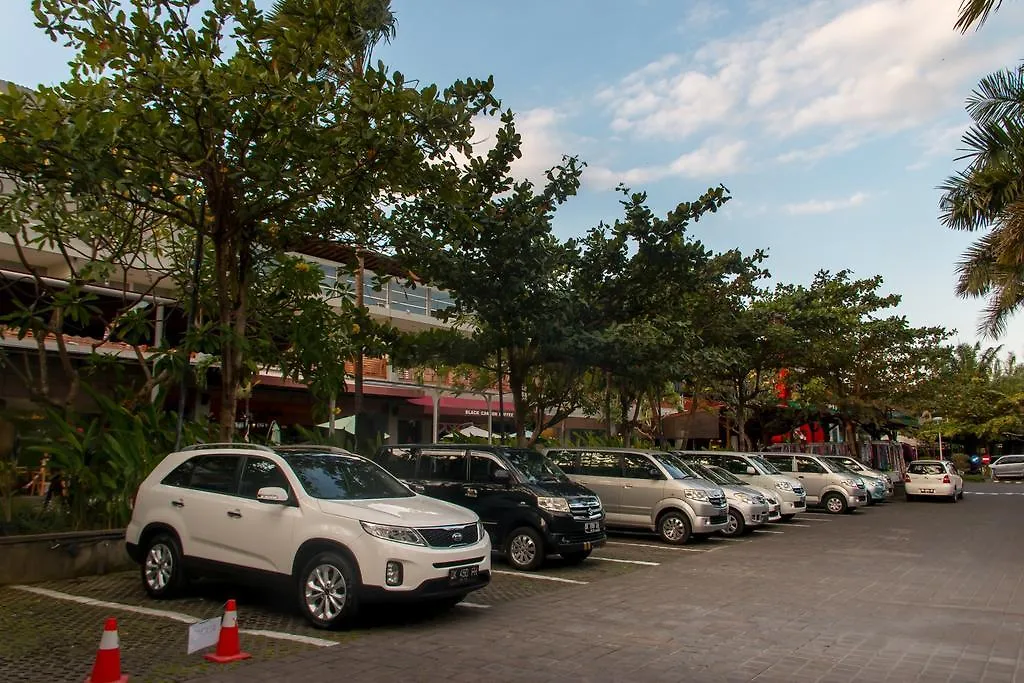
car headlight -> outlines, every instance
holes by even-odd
[[[540,508],[551,512],[568,514],[570,510],[568,502],[565,498],[559,497],[537,497],[537,503]]]
[[[697,501],[709,501],[709,497],[707,491],[702,489],[685,489],[684,492],[685,497]]]
[[[778,490],[783,491],[792,491],[792,485],[788,482],[777,482],[775,486]]]
[[[851,479],[844,479],[841,483],[845,486],[853,488],[857,488],[858,484],[857,480]]]
[[[737,493],[735,497],[739,500],[743,502],[748,504],[752,504],[756,502],[755,497],[748,494],[742,493]]]
[[[365,532],[378,538],[404,544],[420,546],[426,546],[427,543],[417,530],[407,527],[384,525],[361,521],[360,523]]]

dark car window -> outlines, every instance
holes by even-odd
[[[913,463],[908,466],[908,472],[912,474],[925,475],[937,475],[946,473],[945,469],[942,464],[934,463]]]
[[[619,455],[615,453],[611,453],[596,451],[588,451],[580,454],[580,468],[579,475],[597,476],[622,477]]]
[[[314,498],[332,500],[355,500],[401,498],[415,496],[408,488],[377,464],[357,456],[328,453],[320,454],[303,453],[285,455],[286,461],[307,493]]]
[[[243,497],[255,499],[259,489],[267,487],[279,487],[290,493],[290,485],[282,470],[273,462],[264,458],[248,457],[243,469],[239,494]]]
[[[564,472],[553,460],[534,450],[518,448],[504,450],[503,454],[520,475],[528,482],[532,483],[555,482],[564,482],[568,480]]]
[[[465,482],[467,478],[467,455],[465,451],[457,450],[441,450],[439,451],[422,451],[420,457],[416,478],[423,480],[445,482]]]
[[[650,470],[656,469],[655,465],[644,456],[633,454],[626,454],[622,455],[623,474],[626,478],[639,479],[651,479]]]
[[[226,494],[235,494],[238,489],[238,471],[241,457],[233,455],[206,455],[194,459],[196,463],[192,471],[189,487],[200,490]]]
[[[195,468],[196,462],[199,458],[193,457],[180,464],[167,475],[164,478],[161,482],[164,485],[182,487],[188,487],[190,484],[192,473]]]
[[[557,465],[564,472],[568,474],[579,474],[576,464],[576,453],[567,451],[549,451],[547,454],[548,458]]]
[[[807,457],[801,457],[799,456],[795,458],[796,462],[796,472],[827,474],[827,469],[815,460]]]
[[[502,465],[488,455],[474,453],[470,455],[469,474],[469,481],[472,483],[490,483],[494,481],[493,473],[499,469],[503,469]]]
[[[375,459],[377,463],[383,467],[399,479],[412,480],[416,475],[416,464],[417,454],[413,449],[403,448],[387,448],[381,450]]]
[[[733,474],[746,475],[749,464],[742,458],[734,456],[725,456],[723,464],[724,469]]]
[[[764,458],[781,472],[790,472],[795,471],[793,468],[793,460],[791,456],[768,456]]]

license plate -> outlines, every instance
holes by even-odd
[[[929,489],[924,488],[920,489],[921,493],[934,493],[934,489]]]
[[[471,582],[477,578],[479,569],[477,564],[472,566],[453,568],[449,570],[449,582],[454,585],[457,585]]]
[[[601,526],[600,522],[586,522],[584,525],[584,533],[590,534],[593,533],[599,533],[601,530]]]

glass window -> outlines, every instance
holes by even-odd
[[[430,311],[433,313],[438,313],[454,306],[450,295],[447,291],[430,288]]]
[[[719,478],[715,482],[721,485],[745,485],[748,483],[735,476],[727,470],[723,468],[715,466],[710,466],[705,469]]]
[[[374,460],[392,474],[400,479],[409,480],[415,478],[416,472],[416,464],[417,454],[415,450],[404,448],[387,448],[380,451]]]
[[[730,473],[738,475],[747,475],[747,467],[749,466],[746,460],[737,456],[724,456],[723,467]]]
[[[445,450],[443,451],[423,451],[420,457],[417,478],[421,480],[448,482],[465,482],[467,478],[467,456],[465,451],[457,450]]]
[[[402,498],[414,495],[408,488],[382,468],[369,460],[356,456],[346,456],[330,453],[319,454],[311,453],[285,455],[286,460],[307,493],[314,498],[332,500],[356,500]]]
[[[228,494],[236,494],[238,489],[237,473],[241,458],[240,456],[225,455],[208,455],[195,458],[196,463],[193,470],[189,486],[196,489],[213,492]]]
[[[676,456],[666,453],[661,453],[650,456],[655,460],[668,472],[670,478],[675,479],[701,478],[692,466]]]
[[[580,475],[597,476],[622,477],[619,455],[616,453],[611,453],[596,451],[588,451],[580,454]]]
[[[790,472],[795,471],[793,467],[793,460],[791,456],[785,455],[787,456],[770,456],[763,458],[780,472]]]
[[[193,457],[185,461],[165,476],[161,483],[164,485],[180,487],[188,487],[190,483],[193,470],[194,470],[197,458]]]
[[[255,499],[258,491],[262,488],[269,487],[279,487],[290,493],[290,486],[286,477],[279,467],[274,463],[264,458],[248,457],[243,469],[239,494],[243,497]]]
[[[564,472],[568,474],[577,474],[578,470],[576,463],[576,453],[565,451],[549,451],[546,456]]]
[[[502,465],[489,456],[481,454],[471,454],[470,461],[469,481],[472,483],[490,483],[494,481],[493,476],[495,471],[502,469]]]
[[[530,483],[568,481],[565,473],[553,461],[536,451],[528,449],[514,448],[503,451],[504,455],[523,478]]]
[[[937,475],[946,474],[943,465],[936,463],[911,463],[908,467],[908,472],[912,474],[925,475]]]
[[[828,471],[818,462],[811,458],[800,456],[795,457],[796,463],[796,471],[806,473],[815,473],[824,474]]]
[[[424,315],[427,313],[426,302],[426,292],[425,288],[421,287],[414,288],[410,286],[408,287],[399,282],[392,281],[388,283],[389,291],[389,297],[390,307],[396,310]]]
[[[647,458],[643,456],[634,454],[625,454],[622,456],[623,470],[623,476],[634,479],[651,479],[650,470],[655,469],[655,465]]]

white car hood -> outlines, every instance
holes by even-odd
[[[433,498],[416,494],[411,497],[363,500],[318,500],[319,508],[326,514],[373,523],[415,527],[432,527],[475,523],[479,517],[468,509]]]

